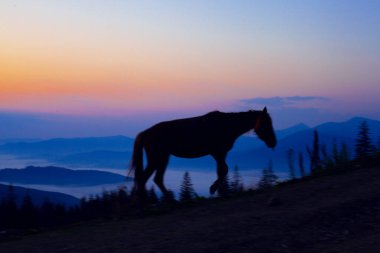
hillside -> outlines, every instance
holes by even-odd
[[[359,169],[339,174],[304,180],[302,182],[285,184],[269,191],[223,200],[212,200],[192,206],[178,208],[166,213],[137,218],[128,218],[112,221],[100,221],[75,225],[55,231],[26,236],[18,240],[0,243],[1,252],[170,252],[315,252],[380,252],[380,180],[380,167],[369,169]]]
[[[47,200],[52,203],[57,204],[61,204],[65,205],[69,207],[78,205],[80,202],[80,200],[70,195],[62,193],[45,191],[33,189],[17,186],[12,186],[12,195],[15,199],[17,206],[21,206],[23,202],[25,196],[29,196],[32,198],[34,205],[38,206],[42,206],[45,201]],[[9,185],[0,184],[0,202],[7,198],[9,193]]]

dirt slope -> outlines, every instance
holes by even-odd
[[[117,221],[92,222],[50,232],[26,236],[18,240],[0,243],[0,252],[92,252],[133,252],[253,252],[257,253],[266,252],[380,252],[380,167],[353,171],[344,174],[322,177],[293,184],[285,185],[271,191],[220,201],[213,201],[204,205],[179,209],[161,215]]]

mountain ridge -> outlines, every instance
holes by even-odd
[[[47,140],[35,142],[14,142],[0,145],[0,152],[5,153],[14,153],[22,155],[42,155],[48,153],[54,153],[69,154],[81,152],[92,151],[100,149],[105,149],[117,151],[127,151],[133,144],[133,139],[122,135],[118,135],[116,136],[94,137],[64,138],[55,138]]]
[[[231,168],[236,165],[241,169],[260,169],[268,165],[269,160],[272,160],[276,171],[287,171],[287,151],[292,148],[297,158],[301,151],[305,159],[305,166],[308,167],[307,160],[306,146],[311,146],[313,139],[313,130],[318,130],[320,138],[320,143],[326,146],[329,151],[335,142],[339,145],[345,143],[348,147],[349,151],[353,156],[356,136],[360,122],[367,121],[372,135],[374,137],[380,136],[380,121],[370,119],[362,117],[355,117],[346,121],[340,122],[327,122],[311,128],[304,124],[298,124],[286,129],[276,131],[278,139],[278,145],[274,151],[268,149],[255,135],[247,134],[238,138],[228,156],[228,163]],[[133,139],[128,137],[119,135],[108,138],[106,137],[97,137],[95,141],[90,138],[77,138],[78,143],[84,140],[88,143],[85,145],[76,144],[76,138],[67,140],[63,138],[55,139],[43,143],[56,143],[53,145],[61,145],[66,142],[70,143],[66,148],[66,152],[59,152],[59,148],[52,148],[48,146],[43,149],[32,148],[39,143],[27,143],[28,149],[23,148],[23,143],[20,148],[13,142],[13,149],[7,149],[7,145],[0,145],[0,153],[12,153],[20,157],[29,156],[47,160],[55,164],[73,167],[97,167],[119,169],[125,169],[127,166],[131,157],[133,146]],[[169,167],[182,168],[192,168],[197,167],[214,170],[215,164],[213,160],[207,157],[203,158],[194,159],[194,161],[173,157],[170,161]],[[116,140],[116,144],[112,144],[112,140]],[[33,149],[30,154],[28,150]]]
[[[73,170],[65,168],[53,166],[40,167],[34,166],[29,166],[22,169],[10,169],[8,168],[0,170],[0,178],[1,182],[24,184],[53,185],[62,186],[62,185],[69,186],[90,186],[124,182],[127,180],[131,181],[132,179],[121,175],[103,171],[93,170]]]

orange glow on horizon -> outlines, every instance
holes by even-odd
[[[79,0],[74,4],[69,1],[0,1],[0,110],[23,110],[72,113],[116,112],[146,110],[163,110],[189,108],[213,108],[246,98],[303,95],[324,96],[338,96],[343,92],[350,94],[360,94],[364,102],[369,95],[378,93],[380,74],[378,23],[378,4],[356,2],[331,4],[323,1],[314,4],[296,3],[285,3],[278,7],[264,1],[208,2],[201,1],[177,2],[164,5],[151,1],[97,1],[93,3]]]

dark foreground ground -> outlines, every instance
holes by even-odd
[[[17,252],[89,252],[93,253],[124,252],[156,252],[160,253],[169,252],[269,252],[359,252],[363,253],[380,252],[380,168],[354,170],[343,174],[321,177],[292,184],[283,185],[274,190],[223,200],[215,200],[189,207],[182,207],[166,213],[142,218],[127,218],[117,221],[96,221],[22,237],[16,240],[0,243],[0,252],[8,253]]]

